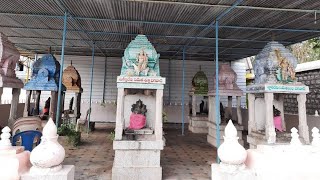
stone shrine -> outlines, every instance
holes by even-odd
[[[208,81],[207,77],[203,71],[201,71],[201,66],[200,69],[195,75],[192,80],[192,86],[191,91],[189,91],[190,100],[189,103],[190,112],[189,119],[189,130],[194,133],[206,133],[208,132],[208,128],[207,124],[208,120],[208,99],[207,95],[208,91]],[[197,98],[202,98],[201,100],[201,104],[198,106],[200,107],[198,113],[197,111],[197,107],[198,105]]]
[[[67,112],[69,117],[74,117],[76,121],[76,119],[80,118],[81,114],[80,111],[81,99],[81,95],[83,91],[83,89],[81,86],[81,78],[79,73],[76,69],[72,64],[72,62],[71,61],[71,65],[66,68],[63,73],[62,81],[63,85],[66,87],[66,92],[70,91],[71,92],[75,93],[74,97],[75,97],[74,101],[75,103],[74,110],[72,111],[72,108],[74,103],[71,104],[71,110],[70,107],[68,111],[71,111],[73,112]]]
[[[32,76],[31,80],[27,83],[25,85],[24,89],[27,90],[26,102],[24,112],[24,117],[31,115],[38,116],[40,110],[39,108],[41,91],[51,91],[51,97],[49,115],[55,123],[56,119],[57,102],[59,86],[59,80],[60,64],[53,55],[49,54],[45,54],[42,58],[37,60],[33,65]],[[36,91],[36,98],[35,107],[33,113],[31,113],[30,106],[30,102],[32,91]],[[63,91],[67,90],[63,84],[61,90]],[[64,101],[64,97],[62,97],[62,102]],[[59,116],[61,118],[61,112]]]
[[[295,68],[297,64],[297,59],[293,56],[291,52],[282,45],[277,42],[272,41],[266,45],[262,51],[258,54],[254,63],[255,79],[254,84],[247,86],[248,100],[248,113],[249,117],[248,126],[248,135],[247,140],[250,145],[250,148],[254,148],[259,144],[265,143],[288,142],[288,134],[283,132],[276,132],[275,127],[275,123],[278,129],[286,131],[286,127],[284,117],[284,107],[283,109],[284,94],[297,94],[299,117],[299,130],[303,143],[309,143],[308,127],[306,117],[306,95],[309,91],[309,87],[297,81],[295,77]],[[274,118],[273,106],[280,111],[280,117]]]
[[[231,119],[234,121],[234,125],[237,131],[237,136],[238,134],[240,144],[243,145],[244,143],[242,137],[242,132],[244,128],[242,125],[241,104],[241,96],[243,96],[243,93],[237,85],[236,83],[237,79],[237,75],[228,63],[221,63],[219,66],[219,96],[228,96],[228,107],[224,108],[221,103],[219,104],[220,108],[220,119],[216,122],[216,99],[215,101],[216,95],[215,90],[210,91],[208,92],[209,100],[209,115],[208,130],[207,141],[212,145],[216,147],[217,145],[217,122],[219,123],[220,129],[220,134],[224,134],[225,129],[227,124],[227,120]],[[237,113],[235,118],[233,117],[232,108],[232,100],[234,96],[236,99],[236,109]],[[222,143],[224,140],[222,136],[220,136],[220,142]],[[215,88],[215,78],[214,76],[214,90]]]
[[[3,92],[3,88],[12,88],[12,99],[9,118],[8,123],[9,127],[12,127],[17,117],[16,117],[19,100],[19,97],[21,89],[24,85],[22,81],[16,77],[15,69],[18,62],[20,58],[20,54],[13,44],[9,41],[7,37],[2,33],[0,33],[0,104],[1,102],[1,97]]]
[[[143,179],[149,179],[162,180],[162,169],[160,165],[160,153],[164,146],[162,117],[163,103],[163,93],[165,78],[160,77],[159,64],[159,55],[154,48],[145,35],[138,35],[128,46],[125,51],[122,60],[122,64],[121,75],[117,77],[117,86],[118,90],[115,138],[113,142],[113,147],[115,154],[112,172],[112,180],[130,179],[134,180]],[[140,120],[130,117],[133,115],[141,115],[141,120],[145,119],[145,124],[137,128],[129,128],[133,120]]]

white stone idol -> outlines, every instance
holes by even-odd
[[[247,157],[247,152],[244,147],[239,144],[237,135],[237,131],[231,120],[230,119],[225,129],[225,132],[224,141],[220,146],[218,149],[218,157],[219,157],[221,161],[220,166],[223,171],[229,173],[234,173],[238,170],[240,169],[244,169],[245,167],[244,163]]]
[[[294,126],[291,130],[291,140],[290,144],[293,145],[302,145],[301,141],[299,140],[299,136],[298,131]]]
[[[30,173],[35,173],[39,174],[44,173],[55,172],[59,171],[62,167],[61,163],[63,162],[65,155],[65,151],[63,147],[59,144],[57,140],[58,140],[57,129],[55,124],[51,118],[50,118],[45,126],[43,130],[43,135],[41,138],[41,143],[32,151],[30,156],[30,160],[33,166],[30,170]]]
[[[312,146],[317,147],[319,148],[320,146],[320,136],[319,129],[315,127],[312,129],[312,135],[313,139],[312,142]]]
[[[0,149],[11,149],[12,147],[12,145],[10,139],[11,136],[10,131],[11,131],[9,127],[7,126],[3,128],[2,131],[0,143]]]

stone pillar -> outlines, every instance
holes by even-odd
[[[57,104],[58,92],[56,91],[51,91],[51,95],[50,108],[49,115],[56,124],[56,118]],[[61,124],[61,122],[59,119],[59,124]]]
[[[212,115],[213,105],[212,98],[213,100],[212,96],[208,96],[208,120],[211,121],[212,119]]]
[[[283,130],[286,131],[286,126],[284,116],[284,96],[283,94],[279,94],[279,100],[278,98],[279,103],[279,107],[278,107],[280,112],[281,112],[282,127]]]
[[[232,120],[232,96],[228,96],[228,108],[226,108],[227,112],[226,115],[229,115],[226,117],[230,117]],[[228,118],[227,121],[229,120]]]
[[[162,141],[163,125],[162,118],[163,102],[163,89],[157,89],[156,94],[156,111],[155,128],[155,132],[156,140],[160,141],[161,139]]]
[[[242,125],[242,120],[241,105],[241,96],[238,96],[236,97],[237,101],[237,120],[239,125]]]
[[[196,108],[197,104],[196,103],[196,97],[193,93],[192,98],[192,116],[196,116]]]
[[[42,91],[38,90],[36,92],[36,98],[34,110],[33,115],[39,115],[40,109],[40,102],[41,92]]]
[[[274,121],[273,114],[273,102],[274,98],[273,93],[264,93],[265,107],[265,115],[266,119],[265,130],[266,139],[270,139],[269,138],[270,131],[275,131]]]
[[[19,100],[19,98],[21,90],[20,88],[13,88],[12,91],[12,98],[10,112],[8,123],[9,127],[13,127],[14,122],[17,118],[17,111]]]
[[[122,136],[124,125],[124,88],[118,88],[117,108],[116,119],[115,136],[115,140],[122,140]]]
[[[304,139],[305,143],[310,143],[309,136],[309,132],[307,123],[306,110],[306,94],[300,94],[297,96],[298,106],[299,124],[299,132],[300,136]]]
[[[256,131],[255,113],[255,95],[249,93],[248,96],[248,134],[251,134],[252,131]]]
[[[2,104],[2,97],[3,91],[3,87],[0,87],[0,104]]]
[[[27,90],[26,93],[26,98],[24,110],[23,115],[23,117],[27,117],[31,114],[29,112],[30,110],[30,104],[32,92],[31,90]]]
[[[80,108],[81,104],[81,93],[75,93],[75,97],[74,102],[75,104],[74,109],[74,113],[76,117],[76,119],[80,118],[81,114],[80,113],[81,108],[80,110],[81,106]]]

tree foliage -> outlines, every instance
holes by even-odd
[[[292,52],[297,58],[299,62],[298,63],[308,62],[311,61],[320,60],[320,37],[316,38],[314,38],[303,42],[292,45],[289,48]]]

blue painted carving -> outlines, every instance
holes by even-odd
[[[46,55],[45,55],[40,59],[36,60],[36,61],[33,65],[32,71],[32,75],[31,80],[27,83],[25,85],[24,89],[28,90],[32,90],[53,91],[58,91],[60,64],[55,58],[53,55],[49,54]],[[62,85],[62,91],[65,91],[66,89],[64,85]]]
[[[132,41],[131,41],[127,48],[125,50],[124,55],[122,58],[122,63],[121,76],[160,76],[159,63],[159,59],[160,55],[158,54],[153,46],[149,41],[145,35],[139,35]]]
[[[296,82],[295,73],[295,69],[297,65],[297,60],[295,56],[287,49],[281,44],[277,42],[273,41],[267,44],[263,49],[256,57],[254,64],[255,80],[255,84],[272,83],[287,83]]]

